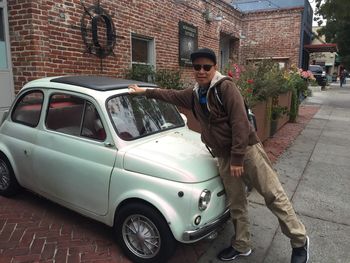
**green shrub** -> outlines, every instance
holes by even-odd
[[[133,64],[132,67],[127,70],[126,74],[125,74],[127,79],[135,80],[139,81],[148,82],[154,83],[154,71],[153,67],[149,65],[137,64]]]
[[[289,121],[295,123],[298,115],[299,109],[299,97],[297,89],[293,89],[292,92],[291,105],[289,113]]]
[[[160,88],[175,89],[183,89],[183,84],[181,81],[181,71],[177,70],[173,70],[163,69],[156,70],[151,66],[147,65],[135,64],[129,69],[128,69],[125,75],[127,79],[130,79],[140,81],[153,83],[157,84]]]
[[[169,89],[176,89],[178,90],[183,88],[183,84],[181,81],[181,72],[178,70],[174,70],[160,69],[155,72],[155,82],[158,86]]]

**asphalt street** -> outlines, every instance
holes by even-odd
[[[350,144],[350,79],[341,89],[338,83],[331,84],[325,91],[321,91],[320,87],[311,87],[313,95],[302,102],[307,105],[317,104],[321,108],[293,143],[278,160],[275,166],[280,176],[281,181],[287,194],[291,200],[299,217],[305,225],[310,239],[310,263],[350,263]],[[288,238],[282,234],[276,217],[265,207],[262,197],[254,191],[250,196],[250,205],[249,209],[253,244],[253,252],[251,256],[238,259],[233,262],[266,263],[279,263],[290,262],[291,250]],[[219,234],[208,250],[201,256],[198,262],[205,263],[221,262],[215,258],[218,252],[229,245],[233,229],[231,223],[227,223],[225,227]]]

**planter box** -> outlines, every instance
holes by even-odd
[[[291,104],[291,100],[292,94],[291,92],[287,92],[287,93],[279,95],[279,104],[280,106],[284,106],[288,108],[288,112],[290,110]],[[279,129],[285,124],[289,121],[289,115],[287,114],[278,120],[277,129],[277,130]]]
[[[273,100],[269,99],[266,101],[262,101],[257,103],[252,109],[256,117],[257,125],[257,132],[260,139],[262,141],[266,140],[269,137],[270,131],[269,113],[270,111],[272,101]]]

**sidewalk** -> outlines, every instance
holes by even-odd
[[[292,143],[277,160],[275,167],[279,173],[281,183],[292,202],[295,210],[306,227],[310,240],[310,263],[346,263],[350,262],[349,238],[350,234],[350,171],[350,83],[339,89],[339,83],[335,83],[322,92],[319,87],[312,87],[313,96],[307,98],[303,105],[307,108],[319,106],[319,110]],[[277,220],[265,206],[261,196],[254,192],[249,196],[250,204],[249,208],[253,246],[253,252],[251,256],[239,259],[233,262],[262,263],[290,263],[291,249],[288,238],[282,234]],[[232,223],[227,223],[225,228],[207,250],[199,258],[198,263],[212,263],[221,262],[216,259],[216,254],[230,243],[230,239],[233,232]],[[284,131],[288,133],[291,129],[286,126],[279,132],[280,136]],[[267,149],[272,142],[278,138],[273,138],[273,140],[267,143]],[[299,120],[303,123],[303,117]],[[270,153],[276,153],[273,149]]]
[[[318,105],[301,105],[298,118],[296,123],[287,123],[271,138],[267,139],[264,143],[264,148],[272,162],[276,163],[277,159],[293,142],[320,108]],[[228,225],[220,234],[225,233],[224,243],[219,236],[216,240],[204,240],[194,245],[180,245],[173,259],[168,262],[170,263],[191,263],[199,261],[204,263],[211,262],[222,262],[216,260],[216,253],[222,248],[226,247],[229,243],[229,241],[234,230],[229,222]],[[251,193],[255,197],[250,197],[251,202],[258,198],[258,193]],[[250,261],[242,261],[243,262],[255,262],[254,260]],[[264,203],[261,199],[260,204]],[[257,231],[265,231],[261,229]],[[255,229],[257,226],[255,223]]]
[[[112,236],[111,229],[94,221],[88,219],[28,192],[25,192],[15,198],[11,199],[0,197],[0,263],[31,262],[70,262],[74,263],[81,262],[110,262],[117,263],[130,262],[121,253]],[[271,157],[274,161],[299,133],[319,107],[308,106],[300,108],[300,116],[296,124],[286,124],[276,135],[265,142],[266,148]],[[208,249],[215,240],[204,240],[196,244],[190,245],[179,245],[176,255],[169,261],[175,263],[196,262]]]

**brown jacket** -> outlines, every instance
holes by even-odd
[[[193,106],[202,131],[201,138],[204,143],[211,148],[215,156],[220,157],[226,157],[231,156],[231,165],[243,165],[243,160],[246,150],[247,145],[253,145],[260,141],[257,135],[247,118],[244,102],[239,90],[235,85],[232,80],[216,72],[208,91],[207,96],[207,105],[209,112],[209,117],[204,113],[198,101],[198,85],[196,84],[194,88],[190,88],[183,90],[151,89],[147,89],[145,96],[162,100],[191,110],[194,102]],[[214,91],[216,86],[221,90],[221,96],[223,105],[221,105]]]

